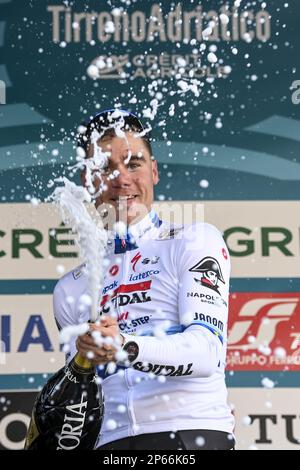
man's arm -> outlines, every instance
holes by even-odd
[[[54,316],[57,326],[60,331],[67,326],[78,324],[78,318],[76,322],[73,315],[72,304],[69,302],[67,302],[68,296],[65,290],[61,281],[56,284],[53,294],[53,308]],[[66,362],[68,363],[74,357],[77,352],[76,343],[76,338],[72,338],[67,346],[68,351],[66,351]]]
[[[227,324],[227,309],[230,266],[228,252],[220,233],[213,226],[201,226],[200,233],[187,233],[185,238],[178,247],[178,255],[177,264],[179,284],[179,302],[178,306],[180,323],[183,332],[167,336],[163,338],[131,336],[119,332],[116,320],[109,319],[109,325],[97,327],[103,336],[111,336],[120,342],[125,340],[124,348],[129,354],[130,366],[140,371],[153,373],[157,375],[205,377],[211,376],[225,361],[225,348]],[[77,343],[78,349],[85,353],[91,349],[95,356],[95,363],[99,364],[108,362],[111,358],[112,351],[115,346],[106,346],[106,350],[95,346],[91,337],[80,337]],[[107,358],[107,352],[110,347],[110,359]]]

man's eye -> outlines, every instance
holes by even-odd
[[[130,163],[129,162],[128,167],[132,169],[136,169],[136,168],[140,167],[140,164],[136,163]]]

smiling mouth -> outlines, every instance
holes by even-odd
[[[111,199],[115,202],[120,201],[126,201],[135,199],[138,196],[136,195],[129,195],[127,196],[120,196],[116,198]]]

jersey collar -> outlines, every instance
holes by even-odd
[[[125,237],[121,239],[118,235],[115,239],[115,254],[122,253],[127,251],[137,249],[138,245],[137,244],[140,238],[149,233],[150,235],[150,231],[160,226],[162,222],[159,218],[155,211],[152,209],[143,219],[136,223],[129,226]]]

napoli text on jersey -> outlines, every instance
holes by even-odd
[[[101,303],[101,314],[117,313],[121,333],[138,344],[138,355],[128,368],[119,366],[112,374],[99,367],[105,399],[105,415],[97,446],[132,435],[191,429],[208,429],[233,433],[234,420],[227,402],[224,369],[225,368],[230,262],[227,248],[219,231],[212,225],[201,223],[185,227],[172,227],[160,221],[153,211],[129,230],[134,242],[116,239],[108,248],[109,265],[105,279]],[[87,279],[82,267],[64,276],[58,283],[54,292],[54,305],[55,317],[60,327],[82,323],[89,319],[88,307],[80,300],[83,295],[89,293]],[[69,359],[76,351],[75,343]]]

